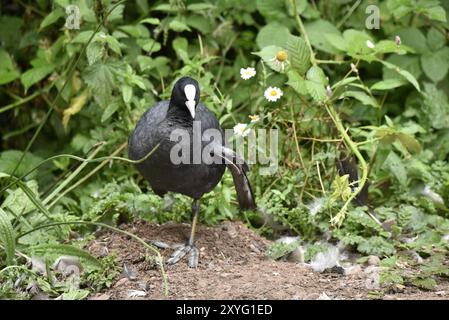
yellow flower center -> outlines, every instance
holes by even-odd
[[[252,74],[251,73],[248,69],[246,72],[247,77],[248,76]]]
[[[277,95],[277,91],[275,90],[273,90],[270,92],[271,96],[276,96]]]
[[[278,51],[276,55],[276,59],[281,62],[283,62],[287,60],[288,58],[288,53],[285,51]]]

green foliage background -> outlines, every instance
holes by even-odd
[[[143,112],[157,101],[168,98],[173,84],[179,76],[188,75],[198,79],[202,92],[201,101],[215,113],[224,128],[231,128],[238,123],[247,123],[253,128],[280,129],[279,169],[274,176],[260,176],[256,165],[250,174],[260,211],[245,214],[238,211],[231,176],[227,174],[213,192],[204,197],[201,220],[206,224],[228,219],[241,219],[261,233],[272,238],[288,231],[311,243],[321,240],[341,241],[363,255],[379,255],[390,272],[384,276],[384,283],[404,283],[430,289],[449,272],[447,260],[449,225],[447,204],[449,199],[449,87],[448,2],[431,0],[341,1],[271,0],[197,0],[143,1],[80,0],[22,1],[0,4],[0,134],[2,138],[0,158],[0,237],[2,248],[0,259],[1,296],[15,296],[12,279],[24,268],[26,257],[45,245],[53,246],[53,252],[64,253],[58,243],[68,243],[79,249],[91,238],[92,226],[66,224],[49,228],[38,228],[50,223],[77,221],[98,222],[113,225],[136,217],[160,221],[187,221],[190,215],[188,199],[178,195],[164,201],[156,196],[128,162],[103,158],[96,162],[81,162],[69,156],[52,157],[63,154],[93,159],[108,156],[123,156],[128,135]],[[367,164],[370,206],[355,207],[347,203],[352,188],[347,178],[338,176],[335,163],[342,153],[352,154],[355,147]],[[66,6],[76,4],[80,10],[81,22],[79,31],[65,28]],[[364,10],[373,3],[380,9],[380,29],[367,30],[365,23],[370,14]],[[278,86],[285,94],[274,104],[262,96],[267,86]],[[255,67],[258,75],[248,80],[240,79],[240,68]],[[107,285],[102,268],[93,266],[97,274],[89,273],[89,278]],[[283,50],[288,53],[288,63],[283,66],[275,60],[276,53]],[[51,294],[72,292],[69,287],[49,288]],[[424,265],[416,263],[411,252],[417,253],[425,259]],[[260,120],[250,125],[248,115],[259,115]],[[83,298],[89,292],[79,292],[68,297]],[[89,290],[100,290],[102,285],[92,284]],[[74,232],[84,237],[82,241],[72,238]],[[414,274],[405,273],[409,268],[417,268]],[[376,217],[382,225],[371,219],[368,213]],[[396,36],[400,36],[401,44],[395,43]]]

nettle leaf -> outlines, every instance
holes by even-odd
[[[427,34],[427,43],[429,48],[433,51],[438,50],[444,47],[446,43],[446,38],[445,34],[437,30],[437,29],[433,27],[431,28],[430,28]]]
[[[257,0],[256,3],[257,9],[260,13],[263,16],[267,18],[279,20],[281,21],[287,17],[286,12],[285,2],[283,1],[261,0]]]
[[[335,33],[325,33],[324,36],[327,41],[334,47],[340,51],[346,51],[348,50],[348,46],[347,42],[343,36],[339,34]]]
[[[158,42],[152,39],[137,39],[136,42],[142,49],[148,53],[151,53],[160,51],[161,47],[161,44]]]
[[[328,98],[326,92],[325,88],[328,83],[328,80],[323,71],[319,66],[313,66],[307,71],[305,84],[308,92],[314,101],[319,102],[324,102]]]
[[[7,53],[4,49],[0,49],[0,85],[8,83],[16,79],[20,76],[20,74],[8,52]]]
[[[377,42],[374,49],[376,53],[384,54],[387,53],[395,53],[400,55],[404,55],[408,52],[412,52],[415,51],[411,48],[402,44],[398,46],[394,41],[388,40],[383,40],[378,42]]]
[[[415,78],[411,73],[407,71],[402,69],[395,65],[386,61],[380,61],[383,65],[392,70],[403,77],[409,82],[420,92],[421,90],[419,84]]]
[[[423,70],[427,77],[429,77],[432,81],[436,83],[444,79],[448,72],[449,68],[449,46],[439,50],[435,52],[426,54],[421,57],[421,62]]]
[[[86,68],[84,75],[84,79],[91,91],[94,97],[96,102],[102,107],[106,107],[110,103],[111,99],[112,91],[116,84],[115,81],[114,70],[120,67],[117,63],[112,62],[109,60],[105,62],[103,61],[98,61],[94,64]]]
[[[395,152],[391,151],[388,156],[385,160],[383,164],[383,167],[387,169],[390,173],[392,175],[397,179],[400,184],[404,187],[407,185],[407,170],[406,172],[405,166],[402,160]]]
[[[276,22],[273,22],[261,28],[256,38],[256,42],[259,48],[263,50],[264,47],[271,46],[275,46],[283,48],[286,48],[288,39],[290,35],[290,32],[288,28]]]
[[[426,53],[430,50],[427,46],[427,40],[425,36],[421,30],[415,27],[408,27],[406,28],[398,31],[397,34],[401,39],[402,44],[403,44],[412,48],[417,52],[422,54]]]
[[[305,42],[302,38],[295,36],[289,34],[287,41],[286,47],[290,58],[291,67],[300,73],[300,75],[304,75],[307,71],[311,65],[310,59],[311,55],[309,50]]]
[[[104,46],[102,43],[96,42],[90,42],[86,49],[86,54],[89,66],[90,65],[92,65],[102,57],[104,52]]]
[[[0,153],[0,172],[11,174],[20,158],[22,157],[23,152],[18,150],[7,150]],[[18,177],[26,173],[27,173],[43,160],[43,159],[29,152],[25,154],[25,155],[23,160],[20,165],[17,169],[15,175]],[[28,175],[28,179],[32,179],[36,175],[36,171]]]
[[[432,127],[436,129],[449,128],[449,102],[448,98],[446,94],[443,90],[438,89],[435,84],[428,83],[424,83],[424,93],[423,91],[424,99],[424,110],[426,115],[429,119]]]
[[[293,70],[291,70],[287,73],[288,79],[287,85],[288,85],[294,89],[299,95],[307,95],[308,91],[307,89],[306,82],[302,76],[297,72]]]
[[[341,36],[340,32],[331,22],[324,20],[320,19],[309,23],[305,24],[305,29],[308,34],[310,41],[313,46],[319,50],[332,54],[338,54],[340,50],[336,50],[334,45],[333,45],[328,41],[326,36],[330,36],[334,35]]]
[[[447,22],[446,13],[446,12],[444,8],[440,6],[433,6],[435,7],[426,8],[423,10],[423,14],[429,18],[429,19],[442,22]]]

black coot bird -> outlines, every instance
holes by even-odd
[[[199,252],[194,243],[195,230],[200,208],[200,198],[214,188],[221,179],[226,167],[230,169],[236,189],[238,202],[242,210],[250,210],[256,208],[254,197],[246,172],[248,168],[242,159],[233,151],[225,146],[223,130],[214,114],[199,102],[200,90],[197,81],[189,77],[183,77],[176,82],[169,101],[161,101],[145,112],[139,121],[134,131],[129,137],[128,146],[129,158],[135,160],[142,159],[154,148],[160,144],[151,156],[141,163],[136,164],[136,168],[149,183],[156,194],[162,197],[166,192],[174,192],[183,194],[192,198],[192,224],[190,237],[187,243],[177,249],[166,262],[173,265],[189,252],[189,266],[197,267]],[[203,142],[202,134],[209,129],[215,129],[222,137],[217,142],[215,138]],[[173,155],[179,155],[179,150],[188,151],[184,156],[188,161],[173,161]],[[198,153],[202,154],[205,149],[214,161],[205,161]],[[171,136],[175,132],[181,132],[185,134],[184,139],[179,140],[179,136],[175,139]],[[195,131],[194,127],[199,129],[197,124],[201,125],[201,131]],[[198,160],[191,161],[191,157]]]

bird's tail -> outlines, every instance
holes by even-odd
[[[248,166],[242,158],[237,155],[234,151],[230,149],[225,147],[221,147],[219,151],[214,153],[218,156],[223,159],[225,164],[230,171],[233,178],[234,183],[240,208],[243,210],[253,210],[257,208],[254,195],[248,178],[246,174],[248,170]]]

